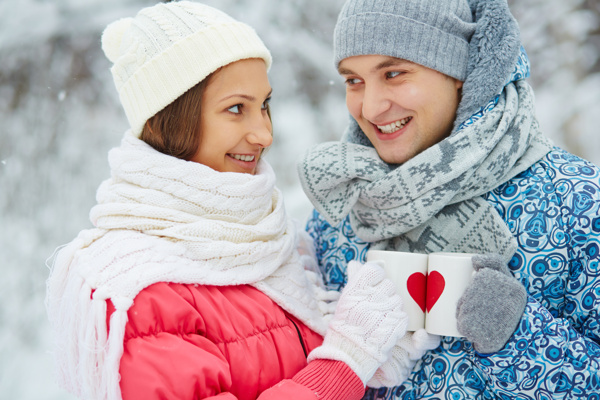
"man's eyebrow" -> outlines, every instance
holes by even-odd
[[[341,75],[349,75],[354,74],[354,72],[348,69],[343,67],[339,67],[338,69],[338,73]]]
[[[373,72],[390,67],[397,66],[403,66],[409,64],[411,64],[411,62],[406,60],[394,57],[390,57],[380,63],[372,69]]]
[[[387,58],[372,68],[371,72],[376,72],[382,69],[389,68],[387,67],[402,66],[407,65],[412,63],[410,61],[394,57],[387,57]],[[351,75],[356,73],[351,70],[342,66],[338,67],[338,73],[341,75]]]

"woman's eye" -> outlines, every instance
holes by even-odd
[[[262,107],[261,105],[262,110],[267,110],[269,106],[269,104],[271,100],[270,96],[269,98],[268,98],[263,102]]]
[[[241,112],[242,105],[241,104],[237,104],[227,109],[227,111],[231,112],[235,114],[240,114]]]

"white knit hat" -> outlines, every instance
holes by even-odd
[[[108,25],[102,36],[102,48],[108,59],[114,63],[111,72],[133,134],[139,137],[146,121],[216,70],[235,61],[251,58],[262,58],[269,69],[272,60],[270,53],[255,31],[250,26],[235,20],[223,12],[203,4],[186,1],[159,4],[143,9],[133,18],[120,19]]]

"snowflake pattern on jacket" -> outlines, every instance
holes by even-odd
[[[556,147],[535,165],[482,197],[495,207],[517,240],[520,247],[508,265],[515,277],[523,283],[529,295],[526,310],[513,336],[501,351],[490,355],[478,354],[464,338],[443,337],[440,347],[428,353],[418,362],[408,380],[398,387],[367,390],[364,399],[536,399],[600,399],[600,168]],[[369,245],[354,234],[348,217],[337,226],[331,226],[314,210],[306,229],[314,239],[319,263],[329,287],[339,289],[344,286],[346,265],[351,260],[364,261]]]

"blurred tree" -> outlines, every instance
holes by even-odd
[[[555,140],[557,144],[572,152],[596,163],[600,163],[600,137],[597,133],[600,111],[600,2],[596,0],[509,0],[511,8],[521,27],[522,40],[530,57],[532,66],[532,76],[530,81],[536,90],[538,115],[544,132]]]

